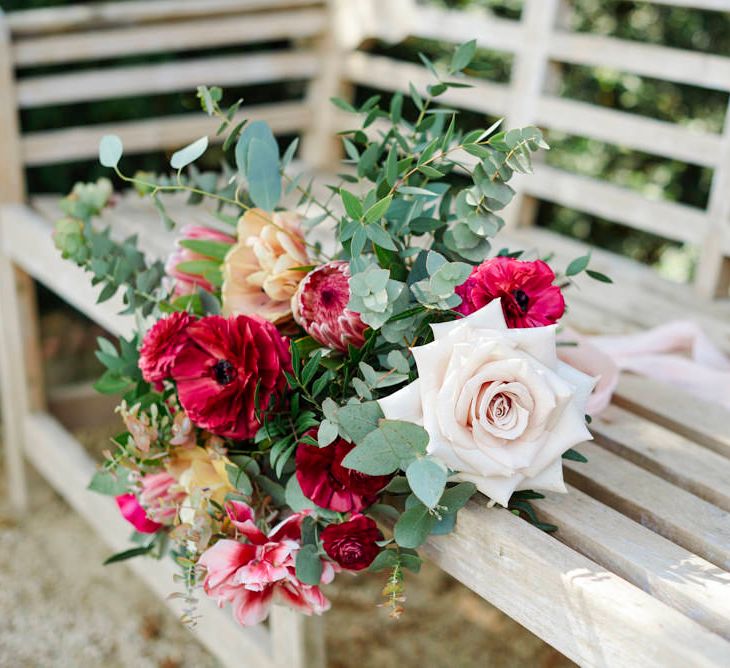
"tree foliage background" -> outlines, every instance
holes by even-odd
[[[607,69],[562,64],[559,69],[553,94],[712,132],[721,132],[728,104],[728,94]],[[712,170],[628,149],[583,137],[548,131],[546,137],[553,148],[545,158],[548,164],[585,175],[596,176],[654,198],[678,202],[697,207],[706,207]],[[568,0],[570,29],[704,52],[730,55],[730,16],[722,13],[622,0]],[[690,278],[694,267],[695,251],[654,235],[638,232],[564,207],[543,203],[538,210],[538,224],[655,265],[665,276],[681,281]],[[139,97],[24,111],[22,121],[25,131],[66,126],[121,121],[198,110],[198,104],[192,93]],[[75,181],[95,178],[102,170],[93,161],[29,170],[29,186],[32,192],[67,191]],[[247,104],[302,96],[305,82],[288,82],[276,85],[252,86],[226,92],[232,97],[241,95]],[[449,52],[449,45],[413,38],[399,45],[372,44],[369,49],[417,62],[419,50],[436,59]],[[427,2],[451,8],[482,7],[504,18],[519,18],[523,0],[423,0]],[[481,50],[476,75],[501,83],[509,80],[512,57],[509,53]],[[5,11],[72,3],[67,0],[0,0]],[[156,171],[166,169],[165,155],[136,156],[134,167]],[[152,56],[118,59],[114,64],[169,61],[192,55],[156,54]],[[260,49],[261,44],[224,49],[231,54]],[[56,72],[58,68],[34,68],[29,75]],[[358,95],[364,98],[373,91],[359,90]],[[192,57],[204,56],[206,51],[197,51]],[[269,49],[286,44],[270,44]]]

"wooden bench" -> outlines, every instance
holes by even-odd
[[[595,267],[615,277],[614,287],[588,282],[570,295],[572,325],[594,332],[628,332],[690,315],[726,350],[730,350],[730,304],[709,298],[727,293],[730,236],[730,120],[721,136],[551,96],[544,84],[555,62],[601,65],[661,79],[730,92],[730,58],[567,31],[563,4],[557,0],[527,0],[520,21],[497,19],[482,12],[445,11],[406,0],[316,2],[303,0],[155,0],[79,6],[14,13],[0,20],[0,132],[5,154],[0,167],[0,364],[7,464],[13,501],[24,507],[23,457],[27,458],[114,549],[123,549],[129,532],[113,504],[84,490],[95,465],[77,441],[45,408],[33,302],[33,278],[111,332],[127,334],[133,325],[114,301],[99,305],[84,275],[57,254],[50,237],[58,196],[25,198],[23,168],[95,157],[99,136],[114,129],[130,153],[176,148],[213,129],[204,116],[190,116],[20,133],[17,109],[190,89],[201,82],[228,86],[294,80],[308,81],[305,98],[241,110],[242,115],[269,120],[277,134],[305,133],[300,158],[308,169],[331,170],[338,155],[334,132],[344,121],[327,100],[334,94],[352,95],[358,86],[388,91],[403,90],[411,79],[421,88],[427,77],[421,66],[371,54],[360,47],[369,38],[396,41],[410,35],[456,43],[476,36],[481,47],[515,53],[510,84],[475,80],[476,92],[451,91],[445,102],[488,115],[505,115],[510,126],[533,123],[713,168],[712,192],[706,211],[647,198],[619,187],[538,164],[535,175],[522,180],[506,237],[512,246],[554,251],[559,263],[586,251],[582,244],[530,226],[538,200],[546,200],[697,246],[702,259],[694,286],[672,285],[633,261],[595,250]],[[626,375],[621,381],[613,406],[593,425],[596,441],[578,448],[589,457],[589,464],[567,464],[570,495],[552,495],[537,504],[544,519],[561,527],[557,535],[546,535],[508,512],[488,509],[480,497],[460,514],[457,532],[429,540],[424,551],[438,565],[579,664],[593,666],[727,666],[730,655],[730,413],[655,382]],[[225,664],[290,667],[324,665],[320,620],[307,620],[277,607],[268,628],[241,629],[208,601],[201,601],[202,619],[194,632]],[[138,230],[150,256],[164,257],[172,243],[150,204],[127,194],[106,216],[120,235]],[[283,39],[291,47],[236,55],[195,57],[171,64],[99,67],[98,61],[130,54],[181,51]],[[164,598],[174,589],[172,562],[132,561],[130,567]],[[23,67],[93,61],[92,70],[25,77]],[[728,0],[665,0],[666,4],[718,10],[730,9]],[[169,211],[178,222],[206,215],[175,201]]]

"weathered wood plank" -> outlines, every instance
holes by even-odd
[[[730,570],[730,514],[617,456],[594,443],[583,443],[579,449],[588,459],[588,463],[566,462],[566,476],[569,483],[595,498],[690,551],[725,570]]]
[[[13,46],[13,58],[17,67],[67,63],[88,60],[98,60],[127,55],[137,55],[167,51],[180,51],[269,41],[283,39],[304,39],[321,33],[327,25],[327,14],[321,9],[314,8],[262,15],[237,16],[201,19],[150,26],[101,30],[80,34],[44,36],[16,41]]]
[[[426,86],[433,83],[433,77],[423,66],[399,61],[383,56],[373,56],[360,52],[354,52],[347,57],[345,65],[345,76],[354,83],[389,91],[408,91],[408,85],[411,81],[420,92],[425,91]],[[467,77],[463,81],[474,87],[465,89],[450,89],[438,98],[441,103],[494,115],[504,114],[508,101],[508,87],[472,77]]]
[[[571,486],[568,494],[548,494],[545,499],[534,502],[541,518],[558,526],[557,538],[587,557],[727,639],[730,639],[730,598],[727,594],[730,583],[730,574],[633,521]]]
[[[50,288],[70,304],[109,331],[118,335],[130,335],[134,328],[133,318],[118,315],[123,307],[120,299],[115,298],[101,304],[96,303],[99,289],[92,287],[83,271],[68,261],[63,259],[51,240],[52,227],[50,223],[24,205],[10,205],[3,207],[2,218],[2,251],[32,276]]]
[[[26,416],[26,427],[33,446],[26,449],[26,455],[44,477],[91,526],[115,552],[129,548],[130,527],[120,515],[112,498],[99,496],[85,488],[97,467],[80,444],[52,417],[43,413]],[[199,640],[228,667],[241,666],[241,656],[253,664],[264,667],[273,665],[269,640],[264,627],[240,628],[226,611],[220,611],[212,600],[200,595],[197,606],[200,619],[192,631]],[[180,590],[181,586],[172,579],[180,570],[171,559],[157,560],[140,558],[127,562],[128,567],[177,614],[181,614],[183,605],[179,599],[170,599],[169,595]]]
[[[184,145],[194,138],[207,134],[212,144],[222,141],[223,137],[214,136],[220,121],[201,114],[187,114],[146,120],[68,128],[30,133],[22,138],[23,159],[28,167],[91,158],[98,156],[98,145],[100,137],[110,133],[117,134],[123,140],[125,152],[130,153],[169,149]],[[302,102],[284,102],[275,104],[243,107],[236,120],[266,120],[274,132],[283,134],[300,130],[306,127],[311,120],[311,109]]]
[[[726,641],[607,570],[509,513],[496,508],[488,509],[485,499],[481,497],[469,503],[460,513],[456,531],[450,535],[430,538],[425,545],[425,552],[436,564],[577,663],[583,666],[650,666],[658,668],[670,665],[725,665],[730,647]]]
[[[597,418],[593,420],[590,427],[597,441],[603,446],[626,459],[705,500],[725,510],[730,512],[730,460],[690,440],[671,430],[615,406],[610,406]]]
[[[633,228],[649,232],[671,239],[693,243],[700,243],[707,228],[707,218],[703,211],[692,207],[667,201],[650,200],[638,193],[606,182],[575,174],[544,165],[536,165],[534,175],[519,182],[523,190],[536,197],[627,225]]]
[[[140,0],[135,2],[99,2],[12,12],[8,18],[13,35],[30,35],[86,29],[114,25],[124,25],[170,19],[196,18],[239,13],[249,11],[271,10],[323,4],[322,0],[206,0],[205,4],[196,0]]]
[[[625,147],[694,164],[713,167],[719,164],[722,155],[720,142],[721,136],[713,133],[701,132],[670,123],[577,101],[556,97],[542,96],[536,114],[536,120],[539,125],[578,136],[588,137]]]
[[[586,33],[574,33],[566,31],[558,31],[553,34],[549,50],[551,57],[562,62],[609,68],[649,77],[717,90],[730,90],[730,58],[717,55],[680,49]]]
[[[412,35],[424,38],[455,43],[460,43],[469,38],[476,38],[478,47],[511,52],[522,48],[525,31],[523,25],[518,21],[500,18],[489,14],[479,8],[451,11],[426,5],[422,5],[413,13],[414,25],[406,27]]]
[[[37,107],[76,102],[88,102],[131,95],[158,94],[193,89],[203,81],[220,86],[247,85],[274,81],[310,79],[318,69],[317,57],[310,51],[279,51],[275,52],[261,52],[249,55],[206,58],[154,65],[130,66],[35,77],[23,79],[17,83],[18,103],[23,108]]]
[[[730,412],[718,404],[713,404],[689,395],[674,387],[633,375],[625,374],[620,381],[615,400],[618,405],[650,419],[726,457],[730,457]]]

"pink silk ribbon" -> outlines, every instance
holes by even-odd
[[[695,322],[688,321],[674,321],[637,334],[610,336],[582,336],[571,330],[567,330],[560,335],[561,342],[577,342],[578,345],[562,345],[557,349],[560,359],[586,373],[600,378],[587,407],[589,415],[598,415],[610,402],[610,398],[617,385],[620,371],[627,371],[672,385],[704,400],[720,404],[730,409],[730,359],[710,339]]]

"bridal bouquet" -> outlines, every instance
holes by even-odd
[[[360,122],[340,135],[346,157],[336,183],[322,187],[290,174],[296,141],[282,154],[265,122],[235,123],[239,103],[224,109],[220,88],[199,88],[203,111],[218,118],[230,164],[217,173],[200,171],[192,164],[208,149],[206,136],[171,156],[172,176],[125,175],[119,166],[124,147],[117,136],[101,139],[100,162],[154,201],[167,225],[173,225],[163,200],[171,193],[188,192],[191,206],[207,199],[211,225],[183,227],[166,264],[148,260],[134,238],[119,240],[95,218],[114,201],[109,180],[79,186],[61,203],[66,217],[57,223],[56,242],[63,254],[89,272],[104,301],[121,292],[128,313],[137,315],[138,334],[130,339],[99,340],[98,358],[108,369],[96,385],[99,391],[123,396],[118,411],[125,426],[89,487],[115,497],[121,513],[133,525],[135,547],[108,560],[171,554],[181,566],[190,602],[199,586],[245,626],[264,621],[273,602],[307,613],[323,613],[330,605],[321,588],[342,571],[386,571],[384,595],[394,617],[402,613],[404,570],[419,571],[418,548],[429,538],[454,531],[458,512],[476,492],[545,529],[530,503],[543,490],[564,492],[561,458],[582,458],[571,447],[589,437],[584,411],[594,380],[559,360],[555,329],[565,310],[563,291],[583,270],[599,281],[608,278],[587,268],[589,257],[579,257],[559,274],[546,263],[491,244],[504,223],[499,214],[515,194],[508,183],[513,174],[530,172],[532,152],[548,148],[537,128],[458,130],[456,111],[436,104],[446,89],[457,87],[476,50],[474,41],[459,47],[448,64],[423,60],[435,78],[427,90],[394,95],[386,106],[375,96],[357,107],[337,98],[332,102]]]

